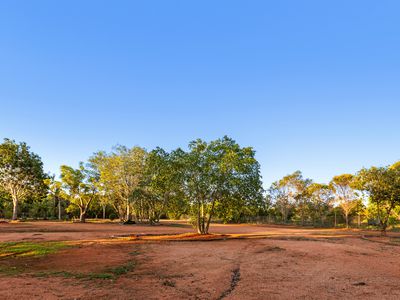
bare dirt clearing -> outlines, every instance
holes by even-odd
[[[393,234],[388,238],[379,238],[375,232],[363,232],[355,230],[309,229],[293,227],[238,225],[213,225],[211,231],[218,240],[193,240],[192,228],[184,223],[165,223],[159,226],[104,224],[80,224],[49,222],[34,222],[30,223],[0,224],[0,238],[1,242],[18,241],[28,242],[65,241],[70,246],[55,253],[42,256],[25,256],[5,257],[0,260],[0,299],[188,299],[316,299],[361,298],[398,299],[400,295],[400,270],[397,266],[400,258],[400,249],[397,245],[398,236]],[[178,239],[174,234],[181,234]],[[110,238],[118,236],[123,238]]]

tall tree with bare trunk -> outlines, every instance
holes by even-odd
[[[139,213],[135,200],[135,194],[140,188],[143,181],[145,165],[147,155],[147,151],[143,148],[137,147],[128,148],[124,146],[117,146],[110,154],[103,151],[95,153],[89,160],[89,167],[95,179],[95,183],[100,191],[102,196],[107,197],[109,204],[118,212],[121,220],[127,221],[131,220],[133,214],[136,218]]]
[[[93,177],[91,177],[81,162],[79,169],[75,169],[69,166],[64,165],[60,167],[61,173],[61,179],[64,189],[72,207],[77,206],[80,211],[80,222],[84,223],[86,220],[86,215],[92,203],[92,202],[96,200],[98,196],[96,186],[95,186]]]
[[[39,156],[31,152],[26,143],[21,143],[17,144],[14,140],[5,139],[3,143],[0,146],[0,187],[5,193],[9,194],[13,204],[13,209],[12,220],[17,220],[18,216],[18,207],[20,202],[29,198],[33,199],[36,198],[44,197],[46,192],[47,188],[44,182],[47,176],[43,171],[43,165]]]
[[[349,216],[352,211],[357,207],[358,199],[356,194],[354,188],[353,188],[355,184],[354,175],[350,174],[344,174],[333,177],[330,183],[330,188],[331,186],[335,198],[335,202],[339,205],[343,212],[345,218],[346,224],[346,228],[349,228]]]

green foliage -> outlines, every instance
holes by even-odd
[[[44,278],[55,277],[72,278],[86,280],[94,280],[98,279],[105,280],[112,280],[116,278],[113,274],[105,273],[89,273],[87,274],[83,273],[79,273],[64,271],[55,271],[53,272],[39,272],[34,274],[35,277]]]
[[[105,280],[115,280],[121,276],[133,271],[136,265],[134,261],[129,261],[122,265],[107,269],[100,273],[80,273],[64,271],[45,272],[41,272],[35,273],[35,277],[44,277],[46,278],[51,277],[55,277],[72,278],[86,280],[98,280],[96,279]]]
[[[227,137],[223,138],[207,143],[201,140],[192,141],[189,145],[189,152],[183,157],[185,169],[183,187],[186,197],[191,205],[191,212],[194,219],[198,232],[202,234],[208,233],[209,226],[211,219],[215,212],[223,219],[227,219],[233,217],[232,211],[241,209],[241,207],[251,204],[259,203],[263,202],[260,169],[259,164],[255,158],[255,152],[251,147],[241,148],[235,141]]]
[[[269,190],[269,194],[275,203],[284,223],[290,218],[299,219],[302,225],[304,225],[310,211],[311,205],[311,195],[314,191],[311,187],[313,182],[309,179],[305,179],[300,171],[297,171],[282,178],[281,180],[274,182]]]
[[[40,243],[32,242],[5,242],[0,244],[0,257],[7,256],[41,256],[54,253],[60,250],[71,246],[63,242],[38,242]]]
[[[355,188],[356,184],[354,175],[350,174],[344,174],[333,177],[330,183],[330,186],[334,194],[335,201],[341,208],[343,212],[346,222],[346,227],[349,228],[349,216],[356,207],[358,202],[357,195],[354,188]]]
[[[179,149],[170,153],[160,148],[157,148],[147,154],[145,165],[145,174],[142,189],[146,190],[147,200],[144,208],[147,213],[150,223],[158,222],[161,215],[167,211],[175,218],[179,218],[181,214],[185,213],[187,210],[186,202],[182,200],[185,198],[181,186],[183,176],[182,153]]]
[[[17,219],[17,212],[23,218],[61,219],[65,212],[74,216],[79,215],[82,222],[87,217],[105,217],[142,222],[157,223],[161,217],[167,216],[172,219],[190,216],[192,223],[200,233],[207,233],[212,219],[216,218],[223,222],[240,222],[267,216],[269,221],[290,222],[304,225],[325,226],[331,224],[340,226],[345,221],[347,228],[356,217],[360,226],[363,217],[365,223],[378,224],[384,233],[388,225],[396,225],[400,214],[400,161],[388,167],[374,167],[363,169],[355,175],[344,174],[333,177],[328,185],[313,182],[297,171],[273,183],[265,195],[262,187],[259,164],[251,147],[243,147],[227,136],[207,143],[200,139],[190,142],[187,151],[179,149],[168,152],[158,147],[151,151],[138,147],[117,146],[109,153],[102,151],[95,153],[86,164],[81,163],[77,169],[67,166],[61,166],[61,182],[45,174],[40,157],[30,151],[26,144],[7,139],[0,145],[0,217]]]
[[[132,261],[130,261],[126,263],[126,264],[112,268],[107,269],[106,272],[111,274],[115,276],[120,276],[132,271],[134,269],[135,265],[136,264]]]
[[[54,208],[55,210],[54,202],[53,200],[46,198],[45,198],[41,200],[34,200],[30,203],[29,204],[29,208],[28,215],[33,218],[47,219],[51,218],[55,218]]]
[[[98,152],[90,158],[88,166],[98,190],[100,199],[105,199],[106,203],[115,209],[122,219],[128,220],[132,214],[136,221],[147,221],[152,224],[158,222],[161,216],[166,214],[172,218],[178,218],[182,215],[191,212],[193,217],[202,224],[202,231],[208,231],[209,220],[215,212],[219,218],[226,220],[238,220],[242,216],[256,213],[263,205],[262,189],[258,163],[254,157],[254,151],[250,148],[241,148],[233,139],[225,138],[208,143],[198,140],[189,144],[189,153],[179,149],[170,152],[157,148],[149,152],[139,147],[128,148],[119,146],[112,153]]]
[[[66,211],[73,211],[74,208],[79,208],[80,212],[80,221],[85,222],[87,212],[90,207],[91,203],[96,200],[98,195],[96,187],[94,183],[94,179],[89,171],[84,168],[83,164],[81,163],[79,169],[74,169],[71,167],[64,165],[60,167],[61,175],[62,185],[65,191],[65,197],[70,201],[70,206]]]
[[[13,204],[13,214],[12,219],[17,219],[18,215],[18,208],[19,202],[26,200],[40,199],[44,198],[47,192],[47,187],[44,181],[49,177],[43,172],[43,164],[40,157],[29,150],[31,149],[24,143],[17,144],[14,140],[4,139],[4,142],[0,146],[0,194],[2,201],[7,200],[12,200]]]
[[[316,225],[317,221],[322,227],[325,223],[328,215],[330,211],[331,206],[334,199],[332,191],[328,185],[316,183],[313,183],[307,187],[307,194],[309,198],[309,213],[313,224]]]
[[[121,220],[130,220],[134,203],[135,204],[141,203],[139,198],[145,193],[141,193],[140,188],[143,181],[145,164],[147,154],[146,150],[140,147],[134,147],[130,149],[123,146],[118,146],[109,154],[102,151],[95,153],[89,160],[89,168],[94,177],[94,182],[100,193],[101,199],[112,206],[119,215]],[[136,212],[140,211],[136,207]]]
[[[396,206],[400,204],[400,164],[397,162],[391,166],[383,167],[372,167],[368,169],[362,169],[358,174],[356,184],[359,189],[367,192],[371,202],[374,206],[374,211],[383,235],[385,233],[391,217],[395,210]]]
[[[52,204],[52,207],[51,214],[54,218],[57,217],[60,221],[62,218],[62,214],[65,209],[65,206],[67,206],[67,200],[68,196],[64,191],[62,187],[62,182],[55,180],[55,176],[53,174],[53,176],[45,180],[45,182],[48,187],[48,189],[47,202]]]

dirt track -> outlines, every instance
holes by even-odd
[[[238,235],[241,239],[231,239],[215,241],[133,241],[110,239],[111,235],[145,234],[168,234],[191,232],[190,226],[179,224],[159,226],[124,226],[116,224],[82,224],[39,222],[35,223],[0,224],[0,241],[35,241],[56,240],[81,241],[77,247],[69,248],[44,257],[21,257],[0,259],[0,267],[23,267],[23,272],[14,275],[3,274],[0,281],[0,299],[329,299],[348,298],[379,299],[400,299],[400,270],[398,266],[400,255],[400,247],[389,244],[387,239],[373,238],[366,240],[360,237],[371,232],[307,229],[271,226],[229,225],[213,225],[212,232]],[[63,272],[85,274],[100,273],[106,269],[122,265],[134,261],[134,268],[115,279],[87,279],[50,275]],[[33,274],[47,272],[49,276],[39,278]]]

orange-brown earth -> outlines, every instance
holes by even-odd
[[[0,241],[30,241],[34,242],[53,241],[65,241],[73,247],[62,249],[56,253],[37,257],[10,256],[0,259],[0,299],[327,299],[350,298],[377,299],[400,299],[400,248],[397,242],[400,236],[392,234],[387,238],[378,238],[378,233],[370,231],[319,229],[280,226],[256,225],[213,225],[211,229],[212,235],[201,238],[194,234],[191,227],[181,222],[164,223],[159,226],[106,224],[98,223],[79,224],[50,222],[34,222],[30,223],[0,224]]]

